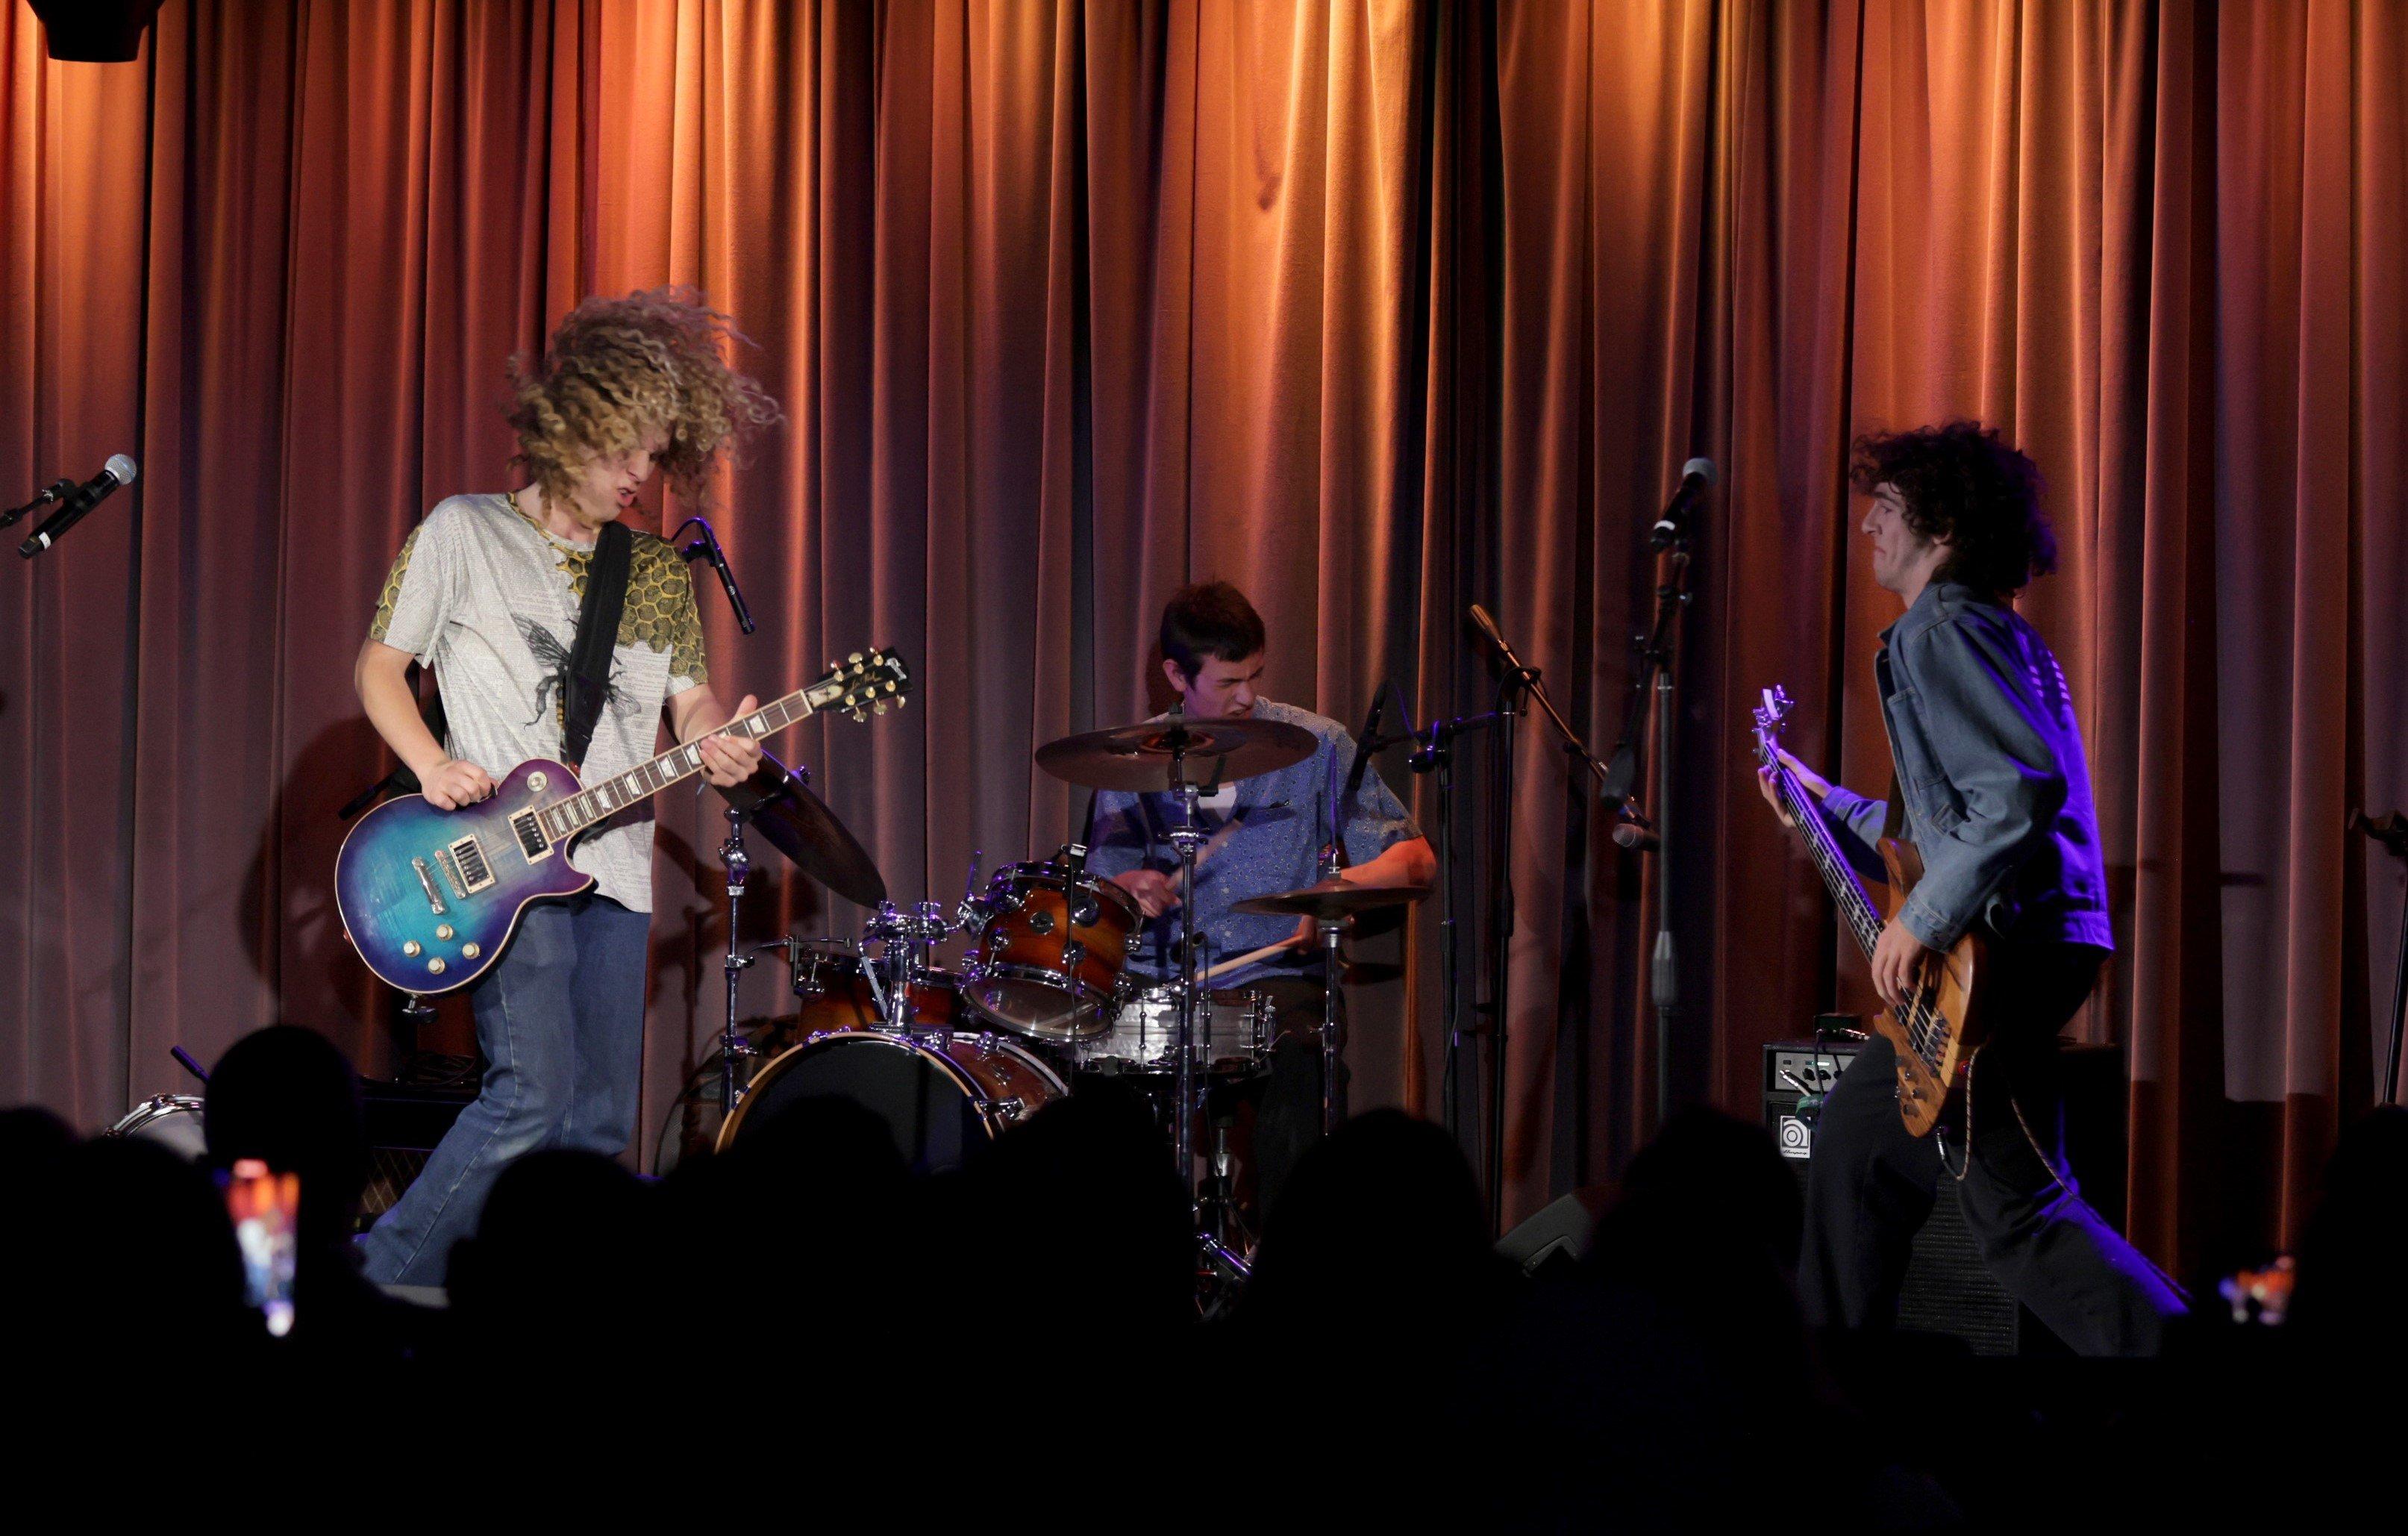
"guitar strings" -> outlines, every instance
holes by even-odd
[[[1850,869],[1843,883],[1836,878],[1843,868],[1820,816],[1811,811],[1801,782],[1775,759],[1774,764],[1783,793],[1827,883],[1848,894],[1840,903],[1853,933],[1869,955],[1877,943],[1877,934],[1870,931],[1870,903]],[[1904,1006],[1893,1009],[1915,1055],[1935,1077],[1941,1072],[1947,1043],[1946,1019],[1928,1003],[1935,987],[1925,986]]]

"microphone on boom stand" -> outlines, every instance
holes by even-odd
[[[686,560],[707,558],[718,576],[743,634],[754,633],[755,624],[743,598],[731,567],[710,523],[699,515],[688,518],[676,531],[681,535],[686,527],[699,526],[701,536],[680,552]]]

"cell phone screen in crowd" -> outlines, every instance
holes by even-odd
[[[243,1260],[249,1304],[261,1313],[270,1334],[280,1337],[289,1332],[294,1320],[294,1292],[300,1184],[297,1172],[272,1173],[263,1160],[247,1158],[236,1160],[226,1188],[229,1211]]]

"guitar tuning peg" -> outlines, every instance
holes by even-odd
[[[873,706],[872,712],[878,715],[882,716],[888,712],[888,707],[884,700],[881,700]]]
[[[849,653],[848,660],[857,669],[865,660],[862,653],[856,651]]]

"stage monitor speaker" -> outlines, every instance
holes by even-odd
[[[1498,1242],[1495,1251],[1513,1264],[1526,1279],[1548,1278],[1568,1271],[1586,1249],[1606,1193],[1600,1189],[1587,1189],[1567,1194],[1523,1221]]]
[[[1993,1278],[1965,1221],[1956,1181],[1942,1178],[1931,1215],[1914,1240],[1899,1301],[1899,1328],[1956,1338],[1980,1355],[2062,1354],[2063,1346]],[[2085,1198],[2112,1225],[2122,1225],[2125,1164],[2124,1126],[2125,1087],[2121,1050],[2114,1046],[2068,1043],[2063,1047],[2066,1131],[2069,1161]],[[1827,1092],[1861,1048],[1857,1041],[1780,1041],[1765,1047],[1763,1083],[1764,1121],[1797,1173],[1802,1193],[1814,1138],[1811,1116],[1800,1114],[1801,1084],[1818,1094]]]

